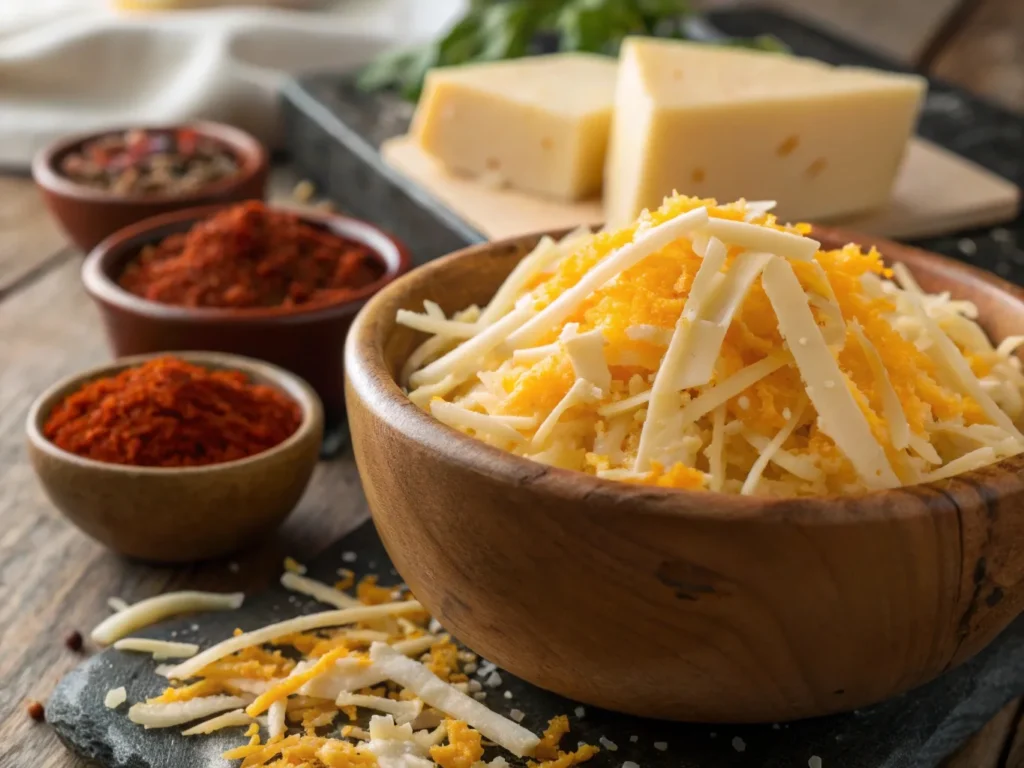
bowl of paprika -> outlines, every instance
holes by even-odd
[[[155,217],[123,229],[97,246],[83,263],[84,286],[99,307],[110,343],[116,356],[195,349],[226,352],[265,360],[295,373],[310,383],[322,400],[329,425],[340,422],[344,414],[343,351],[345,337],[356,313],[373,294],[410,268],[412,259],[403,244],[370,224],[333,213],[272,207],[255,200],[235,205],[195,208]]]
[[[164,563],[205,560],[230,553],[273,531],[297,505],[316,465],[324,427],[320,401],[306,382],[276,366],[243,357],[205,352],[189,352],[174,356],[141,356],[124,358],[64,379],[40,395],[30,408],[26,426],[28,455],[46,493],[66,518],[95,540],[126,556]]]

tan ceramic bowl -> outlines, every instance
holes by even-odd
[[[399,572],[436,618],[475,651],[530,682],[584,703],[644,716],[708,722],[757,722],[795,719],[862,707],[926,682],[985,647],[1021,610],[1024,601],[1024,455],[943,483],[837,498],[775,500],[629,485],[549,467],[497,450],[437,422],[410,402],[395,382],[396,371],[423,336],[394,323],[397,308],[421,308],[424,298],[438,302],[447,313],[474,303],[483,305],[537,238],[525,237],[470,248],[420,268],[382,291],[356,319],[346,348],[347,400],[356,457],[377,528]],[[985,273],[921,251],[881,241],[883,254],[910,267],[926,291],[946,290],[977,303],[986,332],[999,338],[1024,329],[1024,292]],[[819,229],[826,247],[865,238]]]
[[[247,133],[231,126],[212,122],[194,122],[184,126],[132,126],[148,130],[165,130],[177,127],[187,127],[226,146],[238,158],[239,170],[236,175],[205,186],[190,194],[176,195],[125,195],[81,185],[64,176],[59,170],[60,164],[67,155],[89,141],[113,133],[123,133],[127,128],[117,128],[67,137],[54,142],[41,150],[33,159],[32,174],[52,214],[58,221],[71,241],[86,253],[108,236],[124,227],[153,216],[196,206],[264,198],[269,166],[267,152],[260,142]]]
[[[190,362],[211,368],[229,368],[246,372],[254,381],[276,387],[299,403],[304,419],[293,435],[275,447],[245,459],[200,467],[172,468],[135,467],[95,461],[63,451],[43,436],[42,427],[56,403],[89,381],[118,373],[154,356],[125,357],[60,381],[38,397],[29,410],[26,427],[30,460],[48,496],[65,517],[91,537],[123,555],[156,562],[186,562],[218,557],[239,549],[274,531],[298,503],[317,463],[323,428],[323,413],[318,397],[304,381],[278,367],[247,358],[215,353],[189,352],[176,355]]]

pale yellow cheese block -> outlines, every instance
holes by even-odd
[[[781,218],[822,219],[874,209],[887,199],[928,84],[919,76],[832,65],[794,56],[652,38],[628,38],[621,49],[614,121],[605,174],[605,209],[610,223],[622,226],[678,188],[700,197],[776,199]]]
[[[611,123],[618,63],[610,57],[581,53],[567,53],[430,70],[410,130],[425,151],[453,170],[481,177],[489,181],[558,200],[573,201],[595,196],[600,192]]]
[[[977,165],[924,140],[916,138],[910,141],[888,205],[870,214],[823,223],[841,224],[869,234],[904,239],[937,235],[972,227],[996,224],[1013,218],[1020,207],[1020,191],[1015,185]],[[490,239],[500,239],[532,232],[566,229],[583,224],[593,226],[604,222],[604,213],[599,199],[572,204],[558,203],[510,189],[494,188],[468,177],[452,174],[427,155],[408,137],[398,137],[385,143],[381,150],[384,161],[430,194],[465,221]]]

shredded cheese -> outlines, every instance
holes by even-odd
[[[422,606],[415,600],[322,612],[294,618],[266,626],[261,629],[235,636],[219,643],[169,670],[167,676],[173,679],[186,680],[208,665],[229,655],[253,646],[269,642],[279,637],[321,628],[341,626],[422,611]]]
[[[112,645],[116,650],[147,653],[151,654],[154,660],[164,660],[180,658],[189,658],[198,652],[199,646],[192,643],[185,643],[143,638],[130,638],[119,639]]]
[[[113,614],[94,628],[90,636],[93,641],[99,645],[108,645],[140,629],[176,615],[195,612],[221,610],[234,610],[241,606],[245,596],[241,593],[224,594],[190,591],[183,591],[164,594],[143,600]]]
[[[711,236],[715,236],[728,245],[738,246],[753,251],[769,253],[800,261],[812,261],[821,244],[813,239],[799,234],[761,226],[753,223],[717,218],[711,218],[704,227]]]
[[[502,716],[438,678],[423,665],[400,654],[385,644],[374,644],[371,648],[370,657],[390,679],[417,695],[425,703],[456,719],[463,721],[480,731],[484,736],[519,757],[530,755],[540,742],[539,738],[525,728]]]
[[[129,709],[128,716],[131,721],[147,728],[166,728],[180,725],[228,710],[246,706],[248,699],[236,696],[215,695],[185,701],[165,703],[136,703]]]
[[[247,715],[242,709],[237,709],[213,717],[187,729],[181,732],[183,736],[207,735],[226,728],[243,726],[247,726],[253,722],[252,718]]]
[[[285,588],[314,598],[320,602],[335,606],[340,609],[358,607],[362,605],[357,599],[327,584],[286,570],[282,575],[280,581]]]
[[[392,715],[398,725],[413,722],[422,713],[423,704],[421,700],[401,701],[377,696],[356,694],[342,691],[336,698],[335,702],[339,707],[352,706],[370,709]]]
[[[104,698],[104,706],[109,709],[115,709],[125,702],[127,699],[127,693],[124,685],[116,688],[108,690]]]

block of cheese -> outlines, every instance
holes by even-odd
[[[633,220],[643,208],[654,208],[672,191],[730,201],[739,197],[778,200],[777,214],[784,220],[820,221],[876,209],[886,204],[928,85],[922,77],[835,66],[787,55],[648,38],[629,38],[622,47],[613,126],[606,168],[604,199],[608,221],[615,226]]]
[[[613,58],[589,54],[556,54],[545,56],[436,69],[429,73],[413,122],[412,133],[423,149],[450,170],[476,177],[489,184],[510,187],[565,202],[600,195],[615,89],[617,66]]]

